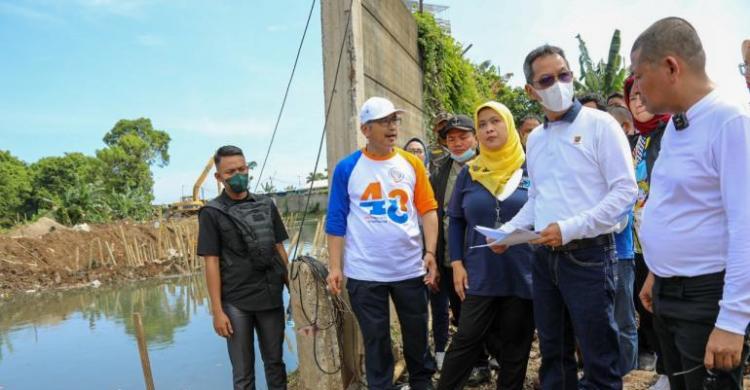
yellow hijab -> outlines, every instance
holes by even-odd
[[[507,132],[507,138],[505,144],[497,150],[482,149],[480,144],[480,155],[469,163],[469,172],[473,180],[478,182],[494,195],[499,195],[503,190],[505,185],[514,172],[521,168],[525,160],[525,155],[520,142],[520,138],[516,130],[513,115],[507,107],[499,102],[489,101],[479,106],[474,112],[474,120],[478,133],[479,129],[478,113],[485,108],[489,108],[495,111],[502,119],[506,126]]]

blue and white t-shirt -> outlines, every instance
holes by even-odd
[[[330,192],[326,226],[326,234],[345,237],[343,260],[343,272],[346,277],[360,280],[388,282],[404,280],[421,276],[425,273],[422,261],[422,242],[418,216],[438,208],[423,162],[413,155],[400,149],[395,149],[391,154],[382,157],[369,154],[364,150],[359,150],[340,161],[335,169]]]

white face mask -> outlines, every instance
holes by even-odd
[[[558,81],[555,84],[543,90],[533,89],[538,93],[542,100],[541,104],[550,111],[555,112],[561,112],[566,110],[571,107],[573,103],[574,89],[573,82],[565,83]]]

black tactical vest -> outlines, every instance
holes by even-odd
[[[255,195],[249,195],[250,201],[235,202],[225,195],[212,200],[204,207],[218,210],[221,217],[216,221],[220,231],[221,241],[220,269],[222,284],[222,300],[246,311],[267,310],[283,306],[282,299],[283,277],[285,271],[275,247],[275,241],[272,211],[273,204],[271,198]]]

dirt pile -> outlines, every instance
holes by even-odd
[[[36,222],[18,227],[10,231],[7,235],[13,238],[40,238],[46,234],[58,230],[69,230],[69,228],[59,223],[52,219],[45,217],[43,217],[36,221]]]
[[[195,252],[197,236],[197,220],[194,218],[165,223],[161,222],[137,223],[129,222],[101,225],[89,225],[87,229],[70,229],[52,220],[43,218],[33,224],[21,227],[0,236],[0,293],[5,293],[61,287],[70,287],[94,282],[109,283],[162,275],[195,272],[201,264]]]

